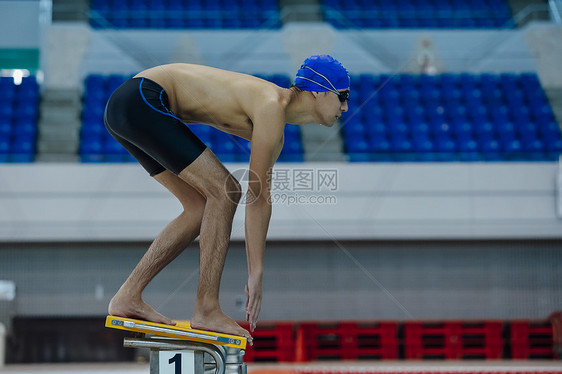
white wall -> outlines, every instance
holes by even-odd
[[[422,239],[441,238],[464,239],[503,238],[562,238],[562,221],[556,218],[555,178],[557,169],[556,163],[416,163],[370,164],[307,163],[303,164],[277,164],[273,180],[282,181],[281,176],[288,172],[287,188],[273,190],[274,205],[268,238],[272,240],[395,239]],[[42,164],[16,165],[0,164],[0,241],[17,241],[150,240],[180,212],[180,205],[166,190],[151,178],[137,164]],[[242,206],[237,211],[233,227],[233,239],[244,239],[244,210]],[[317,188],[318,173],[336,173],[337,181],[334,192],[327,185]],[[246,164],[229,164],[227,168],[240,177],[236,169],[247,168]],[[312,185],[295,176],[295,172],[302,176],[312,174]]]
[[[39,0],[35,1],[30,0],[26,1],[8,0],[2,0],[0,3],[0,48],[38,48],[40,45],[40,25],[41,5]]]

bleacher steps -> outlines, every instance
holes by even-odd
[[[521,27],[531,21],[542,20],[549,20],[548,8],[548,4],[546,0],[508,0],[508,3],[512,11],[514,18],[517,23],[516,27]],[[528,13],[526,12],[532,10],[532,12]],[[523,17],[518,21],[519,17]],[[526,14],[527,14],[524,18],[523,16]],[[539,10],[544,9],[546,10]]]
[[[343,147],[342,140],[340,134],[340,126],[338,122],[329,128],[319,125],[312,124],[301,127],[301,134],[304,151],[304,157],[305,161],[344,161],[346,158],[342,151]]]
[[[79,21],[88,22],[89,16],[89,0],[52,0],[52,19],[54,22],[61,21]]]
[[[291,22],[318,22],[322,21],[322,14],[319,0],[280,0],[280,6],[283,24]]]
[[[562,126],[562,88],[549,88],[545,87],[544,89],[550,103],[552,109],[554,113],[555,118],[558,124]]]
[[[38,126],[38,150],[37,161],[75,161],[79,145],[79,131],[81,126],[80,115],[82,106],[80,92],[74,89],[47,89],[42,93],[41,110],[41,114]]]

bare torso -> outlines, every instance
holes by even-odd
[[[210,125],[220,130],[246,139],[251,140],[254,127],[262,125],[253,121],[254,114],[261,104],[271,100],[276,100],[283,109],[288,105],[290,96],[289,91],[262,79],[247,75],[205,66],[178,63],[154,67],[137,74],[136,77],[144,77],[152,80],[164,87],[169,99],[170,109],[186,123]]]

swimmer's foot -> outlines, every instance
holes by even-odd
[[[117,293],[110,302],[108,309],[109,314],[113,316],[138,319],[146,321],[171,325],[177,325],[174,321],[164,316],[157,312],[149,305],[145,303],[142,299],[122,297]]]
[[[216,332],[233,335],[245,337],[250,345],[252,345],[253,340],[249,332],[240,326],[232,319],[225,314],[220,309],[202,314],[196,311],[190,322],[191,327],[194,329]]]

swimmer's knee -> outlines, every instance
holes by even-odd
[[[205,192],[206,192],[206,196],[207,204],[210,200],[226,209],[238,205],[241,199],[242,193],[241,185],[231,174],[227,174],[221,181],[217,181],[212,183]]]
[[[242,195],[242,189],[240,184],[236,178],[229,174],[226,179],[224,186],[224,191],[228,201],[236,205],[240,202]]]

